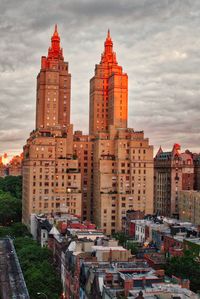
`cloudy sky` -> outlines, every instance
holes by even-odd
[[[69,63],[70,70],[72,77],[71,121],[76,129],[83,129],[86,134],[88,130],[89,94],[89,79],[93,76],[95,63],[99,63],[107,30],[110,27],[118,62],[129,76],[129,126],[137,130],[144,130],[146,136],[155,147],[155,152],[160,144],[165,149],[172,148],[173,143],[180,143],[183,149],[189,148],[200,153],[200,0],[194,0],[56,0],[33,0],[0,0],[0,7],[0,150],[0,154],[7,152],[11,154],[20,153],[29,133],[35,127],[35,102],[36,76],[40,68],[40,56],[46,55],[55,23],[57,23],[65,58]]]

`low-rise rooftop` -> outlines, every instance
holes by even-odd
[[[197,295],[193,292],[185,288],[183,288],[179,285],[170,283],[169,284],[163,283],[155,283],[157,284],[152,284],[152,287],[145,287],[142,289],[143,297],[146,299],[171,299],[175,298],[186,299],[199,299],[199,296]],[[140,289],[135,289],[130,291],[129,290],[129,294],[128,299],[135,299],[138,295]]]

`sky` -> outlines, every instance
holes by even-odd
[[[57,23],[65,58],[69,63],[69,70],[72,75],[71,120],[75,130],[81,129],[88,134],[89,102],[89,80],[93,76],[95,64],[99,64],[108,28],[110,29],[115,51],[119,65],[123,66],[123,71],[127,73],[129,78],[129,117],[128,126],[137,130],[144,130],[145,135],[156,150],[161,144],[164,150],[171,149],[174,143],[179,143],[183,151],[187,148],[196,152],[200,152],[200,19],[200,0],[70,0],[8,0],[0,0],[0,142],[0,154],[6,152],[10,155],[20,153],[30,133],[35,127],[36,77],[40,69],[40,62],[41,56],[46,55],[54,29],[54,24]]]

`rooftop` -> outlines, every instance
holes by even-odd
[[[114,247],[110,246],[92,246],[92,249],[95,251],[127,251],[127,249],[123,248],[125,247],[119,246],[112,246]]]
[[[200,298],[196,294],[189,290],[185,288],[183,288],[179,285],[168,283],[170,284],[162,283],[155,283],[157,284],[152,284],[152,287],[144,287],[142,290],[144,299],[153,299],[157,298],[164,299],[178,298],[178,297],[182,299],[196,299]],[[136,289],[129,291],[129,295],[128,299],[135,299],[137,296],[140,290]]]

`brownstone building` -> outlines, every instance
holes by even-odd
[[[187,151],[183,153],[180,152],[180,145],[175,144],[171,152],[163,152],[161,146],[154,160],[154,201],[155,205],[154,208],[156,213],[160,215],[169,216],[178,216],[178,195],[180,190],[192,190],[194,186],[194,168],[192,154]]]
[[[73,135],[73,127],[70,123],[70,109],[71,77],[68,67],[68,63],[64,61],[63,53],[60,47],[60,39],[56,26],[47,57],[42,57],[41,64],[41,69],[37,79],[36,116],[36,128],[30,135],[24,148],[23,177],[23,221],[30,226],[30,218],[33,213],[39,214],[43,213],[47,215],[58,212],[65,212],[75,214],[85,219],[91,219],[108,234],[122,229],[122,217],[126,215],[126,211],[131,209],[140,210],[148,214],[153,212],[153,147],[149,145],[149,140],[145,138],[143,132],[137,132],[127,127],[128,117],[128,77],[117,63],[116,55],[113,51],[113,44],[109,31],[105,42],[105,46],[100,63],[95,68],[95,75],[90,81],[90,120],[89,129],[90,135],[85,135],[80,131],[76,131]]]

